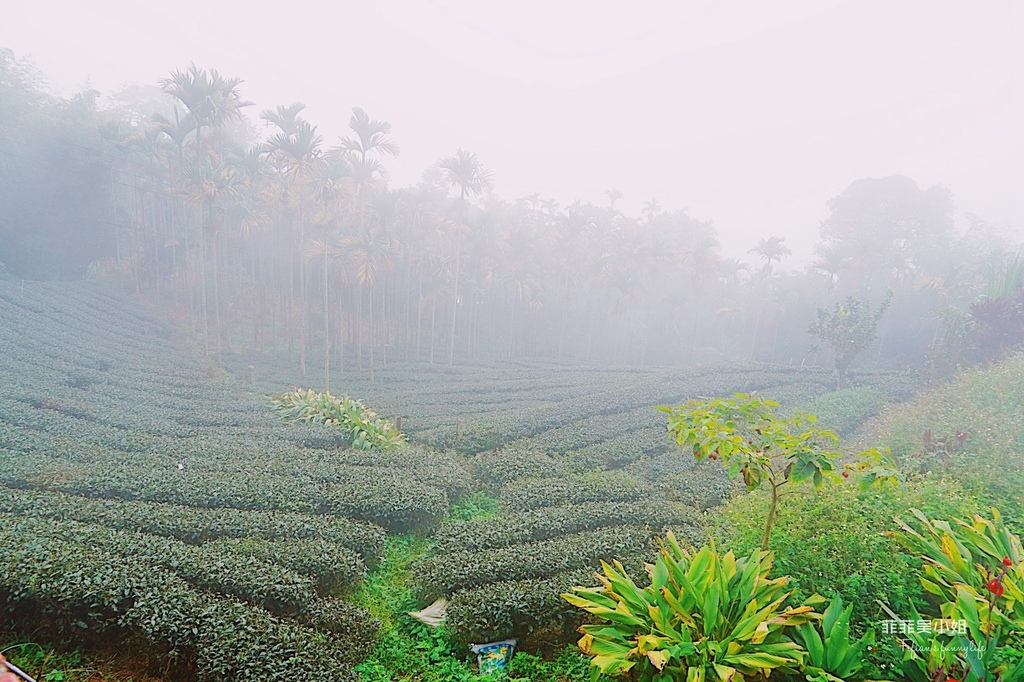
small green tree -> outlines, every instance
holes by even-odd
[[[820,307],[817,311],[817,318],[810,326],[807,333],[828,343],[834,353],[834,367],[837,377],[837,383],[841,385],[853,360],[874,342],[878,321],[883,317],[891,302],[893,293],[890,288],[878,309],[873,311],[870,301],[852,296],[848,296],[845,302],[837,302],[831,311]]]
[[[898,473],[887,453],[877,449],[866,450],[858,455],[855,462],[844,467],[841,474],[837,473],[838,437],[834,432],[817,427],[817,417],[798,411],[790,418],[775,414],[778,403],[758,396],[736,394],[732,399],[692,400],[683,406],[657,408],[668,414],[668,430],[680,446],[691,449],[696,460],[720,460],[731,478],[741,476],[749,491],[767,485],[772,495],[762,543],[762,550],[767,549],[779,502],[785,486],[809,480],[818,489],[828,480],[850,477],[851,471],[861,472],[861,484],[866,486],[882,481],[898,481]]]

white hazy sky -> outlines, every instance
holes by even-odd
[[[903,173],[924,186],[943,184],[954,192],[958,215],[972,211],[1024,240],[1024,55],[1024,5],[1014,0],[685,0],[650,2],[551,0],[235,1],[36,0],[7,3],[0,14],[0,44],[34,60],[58,93],[67,94],[87,83],[106,94],[130,83],[151,83],[191,61],[243,79],[242,96],[257,103],[251,113],[300,100],[330,144],[344,133],[353,105],[390,122],[403,155],[389,164],[393,185],[413,184],[428,165],[461,147],[474,151],[497,176],[497,192],[507,199],[538,192],[565,205],[574,199],[605,203],[604,190],[615,186],[626,195],[619,207],[634,215],[653,196],[667,209],[687,208],[694,217],[714,220],[727,254],[742,255],[762,236],[783,235],[797,254],[790,266],[810,256],[827,200],[858,178]]]

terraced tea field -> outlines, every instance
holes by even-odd
[[[174,328],[126,299],[80,285],[0,282],[0,540],[6,560],[0,569],[0,593],[9,627],[45,628],[66,641],[97,632],[141,641],[167,663],[174,679],[268,677],[284,663],[301,679],[344,680],[373,647],[378,622],[351,602],[351,593],[382,556],[387,535],[410,534],[431,538],[431,549],[415,565],[419,604],[449,596],[448,630],[460,641],[517,635],[526,647],[569,639],[579,619],[556,595],[572,584],[586,581],[600,558],[616,557],[634,565],[651,555],[651,539],[669,525],[682,537],[701,538],[700,511],[726,495],[730,485],[717,470],[678,456],[665,436],[663,419],[652,406],[699,396],[756,391],[822,414],[845,431],[889,400],[905,399],[915,388],[910,378],[881,374],[859,376],[861,386],[836,394],[826,371],[737,365],[670,370],[584,368],[541,362],[485,367],[390,365],[372,383],[345,375],[334,379],[335,392],[357,396],[386,416],[399,417],[414,446],[394,453],[356,453],[328,427],[284,425],[275,417],[266,396],[297,385],[319,388],[315,379],[302,380],[289,362],[254,356],[228,358],[229,377],[203,367]],[[449,511],[472,495],[498,501],[489,517],[458,521]],[[256,386],[248,386],[248,364],[255,367]]]

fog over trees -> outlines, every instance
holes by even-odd
[[[420,360],[438,365],[525,358],[675,365],[736,358],[788,364],[848,364],[855,358],[808,332],[817,315],[848,301],[866,311],[892,299],[878,322],[877,343],[856,361],[883,366],[944,367],[1020,341],[1013,336],[1020,317],[1020,253],[979,216],[970,216],[967,231],[957,231],[955,197],[943,186],[922,187],[906,176],[858,179],[828,202],[828,215],[819,228],[814,261],[798,272],[787,266],[792,247],[781,237],[766,234],[749,248],[748,260],[723,257],[714,221],[663,208],[655,196],[645,202],[640,216],[629,216],[615,206],[622,193],[610,187],[605,205],[577,202],[563,206],[538,194],[510,199],[492,193],[496,170],[469,149],[456,149],[424,171],[418,184],[401,187],[388,182],[387,164],[400,153],[401,131],[359,107],[353,108],[345,137],[326,139],[298,102],[269,106],[246,101],[243,78],[197,64],[184,65],[146,85],[127,87],[100,106],[97,92],[87,89],[65,99],[46,92],[44,77],[30,62],[5,49],[0,55],[0,258],[6,274],[27,279],[93,279],[119,286],[173,310],[190,325],[212,359],[227,351],[288,353],[327,387],[333,374],[374,371],[392,361]]]
[[[40,0],[4,7],[0,29],[0,606],[0,668],[50,681],[298,679],[316,682],[581,682],[585,680],[793,680],[1024,681],[1024,422],[1024,60],[1018,54],[1024,16],[1007,1],[806,0],[622,3],[445,0],[291,4]]]

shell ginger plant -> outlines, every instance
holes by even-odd
[[[340,429],[350,439],[352,449],[367,451],[374,450],[379,451],[406,448],[407,438],[389,421],[379,416],[360,401],[346,396],[336,397],[327,392],[318,393],[311,390],[296,390],[278,395],[271,399],[281,419],[288,422],[301,422],[327,425]]]
[[[617,676],[628,672],[643,682],[668,682],[679,679],[689,682],[736,682],[746,679],[765,679],[773,671],[794,673],[803,667],[806,651],[788,636],[790,630],[820,617],[809,604],[786,608],[788,577],[770,578],[771,553],[756,550],[748,557],[737,558],[730,552],[722,555],[711,545],[692,553],[681,547],[674,536],[668,531],[656,563],[647,565],[651,585],[641,588],[634,583],[618,561],[613,565],[602,562],[603,574],[596,574],[603,586],[596,588],[576,587],[562,598],[595,616],[601,622],[583,625],[579,647],[590,656],[594,672]]]
[[[691,401],[684,405],[657,408],[668,414],[668,430],[680,446],[691,449],[697,461],[708,459],[721,462],[731,478],[741,476],[749,491],[768,486],[771,497],[761,548],[767,550],[779,503],[785,488],[791,484],[809,481],[818,489],[826,482],[849,477],[851,471],[860,472],[863,486],[884,481],[897,482],[898,473],[887,454],[875,448],[858,454],[856,463],[843,468],[841,476],[836,471],[838,464],[838,437],[834,432],[816,427],[817,419],[814,415],[798,411],[791,417],[781,417],[774,412],[779,403],[757,396],[737,394],[733,397]]]
[[[1024,547],[1019,539],[1005,524],[997,510],[993,508],[991,520],[976,514],[971,520],[930,520],[922,511],[911,509],[916,521],[913,525],[896,520],[902,531],[893,535],[903,546],[923,559],[922,585],[937,607],[921,621],[941,625],[921,630],[909,628],[902,666],[905,677],[913,682],[954,679],[966,682],[1021,682],[1024,678]],[[883,604],[895,624],[901,618]],[[913,622],[923,617],[912,609]]]

